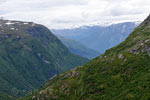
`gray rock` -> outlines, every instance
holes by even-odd
[[[148,56],[150,56],[150,48],[149,46],[147,50]]]

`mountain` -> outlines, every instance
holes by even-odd
[[[59,75],[51,80],[50,80],[42,87],[31,95],[21,100],[31,100],[30,97],[33,100],[37,100],[41,99],[46,100],[149,100],[150,98],[150,78],[149,80],[150,74],[150,15],[145,21],[132,32],[126,40],[117,46],[108,50],[102,55],[89,62],[89,63],[85,65]]]
[[[54,36],[49,29],[42,25],[36,24],[32,22],[11,21],[9,20],[0,20],[0,92],[1,90],[0,96],[0,100],[8,100],[6,99],[2,99],[3,97],[2,93],[7,95],[11,95],[15,97],[22,96],[30,91],[31,91],[38,88],[39,87],[49,79],[57,74],[71,69],[86,63],[88,62],[88,59],[75,55],[69,52],[69,50],[61,43],[59,39]],[[12,92],[15,91],[15,93]],[[9,98],[7,99],[10,100]]]
[[[89,48],[85,46],[79,42],[74,40],[63,38],[65,37],[57,36],[61,41],[71,52],[71,53],[82,56],[83,57],[85,57],[89,59],[92,59],[98,56],[101,56],[99,55],[102,54],[97,51]]]
[[[96,25],[90,26],[83,26],[78,28],[68,29],[60,29],[54,30],[53,28],[52,32],[57,35],[61,36],[67,39],[70,39],[78,41],[89,48],[96,50],[102,53],[103,53],[108,49],[113,47],[124,41],[134,29],[138,26],[140,22],[126,22],[124,23],[114,24],[107,26],[100,26]]]

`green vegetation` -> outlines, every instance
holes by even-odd
[[[15,100],[15,98],[5,93],[1,92],[0,93],[0,100]]]
[[[31,95],[26,97],[20,100],[33,100],[150,100],[150,45],[150,15],[124,42],[117,46],[111,49],[106,51],[107,52],[99,57],[98,57],[91,61],[87,64],[82,67],[79,67],[70,71],[63,73],[59,75],[55,78],[49,81],[42,87]]]
[[[33,90],[38,88],[42,85],[52,77],[60,73],[71,69],[86,63],[88,62],[88,59],[78,56],[71,54],[67,48],[45,27],[34,23],[30,23],[14,21],[0,20],[1,25],[0,28],[0,89],[1,93],[6,94],[13,95],[11,96],[18,97],[23,96]],[[7,100],[4,95],[0,95],[0,100]],[[10,96],[6,96],[9,100]],[[5,98],[6,99],[1,99],[1,98]],[[12,91],[15,90],[15,92]]]

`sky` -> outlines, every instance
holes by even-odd
[[[110,23],[108,22],[115,23],[119,22],[136,21],[143,21],[150,13],[150,0],[0,0],[0,16],[6,18],[4,19],[16,20],[29,21],[34,22],[45,25],[50,28],[52,29],[67,28],[80,26],[85,25],[97,24]]]

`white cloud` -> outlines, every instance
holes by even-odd
[[[0,16],[4,16],[6,18],[11,19],[28,21],[32,21],[43,24],[51,28],[58,28],[63,27],[61,28],[72,26],[98,23],[105,22],[109,22],[130,21],[134,21],[143,20],[149,15],[150,7],[150,1],[148,0],[0,0]]]

